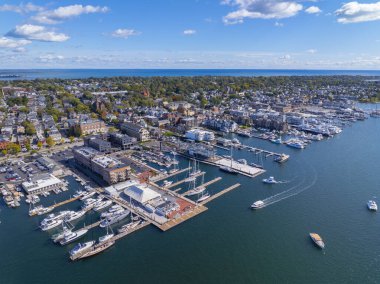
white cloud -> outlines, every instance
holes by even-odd
[[[7,36],[9,36],[17,38],[22,38],[28,40],[42,41],[49,42],[62,42],[67,40],[70,38],[66,34],[53,32],[55,31],[48,30],[43,26],[27,24],[23,24],[25,25],[16,26],[14,29],[7,33]]]
[[[127,39],[128,38],[131,36],[135,36],[141,34],[141,33],[133,29],[121,29],[121,28],[116,30],[110,34],[114,37],[123,38]]]
[[[285,55],[284,55],[278,58],[281,60],[290,60],[291,59],[291,55],[287,54]]]
[[[62,22],[62,21],[70,18],[79,16],[83,14],[100,13],[104,13],[109,11],[109,7],[94,6],[88,5],[84,6],[82,5],[76,4],[74,5],[64,6],[56,8],[57,9],[51,10],[43,11],[31,18],[39,23],[50,24],[56,24]]]
[[[308,52],[307,53],[313,54],[317,53],[317,50],[315,49],[310,49],[306,51]]]
[[[184,30],[183,33],[185,35],[192,35],[196,34],[196,30],[190,29],[186,29],[188,30]]]
[[[232,24],[243,23],[245,18],[258,19],[280,19],[285,18],[292,17],[298,14],[298,12],[302,10],[303,6],[295,1],[273,0],[223,0],[221,3],[225,5],[237,6],[237,10],[231,12],[224,16],[223,20],[225,24]]]
[[[43,10],[43,7],[35,5],[31,3],[26,3],[28,4],[12,5],[6,4],[0,5],[0,12],[5,11],[3,12],[9,11],[7,12],[25,13],[38,12]]]
[[[31,41],[23,39],[19,40],[12,39],[5,37],[0,37],[0,48],[12,48],[16,49],[22,47],[31,43]]]
[[[37,58],[37,62],[38,61],[42,63],[50,63],[64,60],[65,58],[65,57],[61,55],[49,54],[45,54],[47,55],[42,55]]]
[[[305,10],[306,13],[311,14],[318,14],[322,12],[322,11],[319,7],[315,6],[311,6]]]
[[[351,23],[355,23],[371,21],[380,20],[380,2],[373,3],[369,4],[364,4],[360,3],[356,2],[350,2],[345,4],[339,9],[335,13],[338,17],[338,22],[344,24]]]
[[[283,23],[279,22],[276,21],[274,25],[277,27],[282,27],[285,25]]]

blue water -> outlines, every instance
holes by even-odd
[[[46,79],[50,78],[71,79],[76,79],[93,77],[96,78],[120,76],[138,76],[142,77],[163,76],[249,76],[302,76],[331,75],[374,76],[380,76],[380,70],[306,70],[256,69],[18,69],[10,69],[6,70],[0,70],[0,80],[35,79]]]
[[[149,226],[118,241],[112,248],[93,258],[73,263],[68,260],[68,252],[72,245],[62,247],[52,244],[48,234],[37,229],[39,217],[27,217],[28,207],[22,201],[22,207],[8,210],[0,199],[0,283],[12,284],[29,283],[90,283],[94,284],[115,283],[235,283],[380,283],[380,213],[368,212],[365,202],[374,198],[379,204],[380,190],[380,119],[371,118],[346,128],[342,133],[331,139],[313,143],[304,150],[299,150],[257,139],[238,137],[244,144],[290,154],[290,160],[282,165],[273,162],[273,158],[264,159],[265,174],[253,179],[246,177],[225,174],[214,167],[201,164],[201,170],[206,171],[206,182],[220,175],[223,179],[207,189],[213,194],[237,182],[241,183],[241,187],[207,204],[209,210],[166,232],[162,232],[153,226]],[[272,196],[296,186],[297,194],[257,211],[250,210],[249,206],[254,201]],[[326,250],[322,251],[315,247],[308,236],[309,232],[318,232],[326,242]],[[244,158],[251,162],[257,162],[257,156],[245,150],[235,150],[234,158]],[[75,187],[68,192],[41,199],[45,205],[64,199],[74,191]],[[260,180],[271,175],[280,180],[290,182],[271,186],[263,184]],[[99,229],[89,232],[84,240],[98,237],[103,232]],[[79,200],[61,208],[63,209],[78,209],[80,205]],[[77,228],[92,221],[91,214],[77,224]],[[187,166],[188,162],[181,158],[181,167]]]

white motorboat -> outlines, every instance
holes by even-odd
[[[100,227],[104,228],[116,223],[124,219],[129,215],[130,211],[128,210],[124,210],[124,211],[114,216],[108,217],[100,222]]]
[[[60,242],[61,245],[65,245],[70,243],[80,238],[85,235],[88,231],[88,229],[81,229],[75,232],[68,232]]]
[[[264,207],[265,203],[263,201],[259,200],[255,202],[251,205],[252,210],[253,209],[259,209]]]
[[[91,241],[83,243],[79,243],[70,251],[70,255],[72,256],[76,256],[75,255],[83,253],[93,247],[95,243],[95,241]]]
[[[94,206],[93,210],[98,211],[100,211],[112,205],[112,201],[110,200],[104,200],[106,201],[102,201],[98,203]]]
[[[105,218],[112,217],[116,216],[125,211],[123,210],[125,209],[121,208],[120,209],[110,212],[109,211],[101,213],[101,218]]]
[[[66,211],[61,211],[57,213],[50,214],[45,218],[41,221],[41,225],[42,224],[55,220],[59,220],[59,219],[63,220],[66,215],[74,211],[70,211],[64,210]]]
[[[169,186],[174,182],[165,180],[163,183],[164,188],[165,187]]]
[[[54,219],[56,220],[51,220],[46,222],[42,224],[41,225],[40,227],[42,231],[46,231],[54,228],[62,224],[63,220],[61,219]]]
[[[43,215],[52,211],[53,211],[54,207],[42,207],[37,211],[37,215]]]
[[[64,225],[62,231],[56,234],[51,237],[54,243],[56,243],[62,240],[68,233],[72,231],[69,227],[65,226]]]
[[[372,200],[369,200],[367,204],[368,209],[371,211],[377,211],[378,208],[376,202]]]
[[[66,215],[64,219],[66,222],[70,222],[80,218],[85,215],[86,211],[85,210],[82,210],[78,211],[71,211]]]
[[[81,198],[79,199],[81,200],[85,200],[95,195],[96,193],[96,191],[92,191],[90,192],[85,192]]]
[[[279,183],[273,178],[275,177],[271,176],[269,178],[261,180],[264,182],[262,183],[270,184],[274,184]]]

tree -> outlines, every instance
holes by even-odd
[[[34,124],[28,121],[24,121],[22,124],[22,125],[25,129],[25,134],[27,135],[31,135],[29,136],[36,134],[36,130]]]
[[[75,137],[73,136],[71,136],[69,137],[70,143],[73,143],[75,139]]]
[[[41,149],[43,145],[42,141],[38,141],[37,143],[37,147],[40,149]]]
[[[7,149],[10,154],[16,154],[20,152],[21,150],[21,146],[19,144],[13,143],[11,143],[8,145],[8,149]]]
[[[8,154],[8,151],[5,149],[2,150],[2,155],[5,156]]]
[[[54,146],[55,144],[54,140],[52,139],[53,138],[49,136],[46,140],[47,145],[50,147]]]

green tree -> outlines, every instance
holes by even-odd
[[[43,145],[42,141],[38,141],[37,143],[37,147],[40,149],[41,149]]]
[[[51,139],[53,138],[49,136],[48,138],[47,136],[46,142],[49,147],[51,147],[55,145],[55,143],[53,139]]]
[[[71,136],[69,137],[70,143],[73,143],[75,139],[75,137],[73,136]]]

